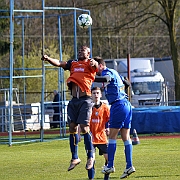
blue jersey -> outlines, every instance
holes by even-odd
[[[106,70],[103,70],[101,75],[104,76],[110,76],[110,80],[111,79],[107,84],[106,83],[104,87],[105,93],[105,95],[109,103],[110,104],[111,104],[116,101],[119,100],[127,100],[127,98],[128,98],[126,93],[125,92],[125,86],[123,82],[124,78],[123,76],[120,76],[116,70],[108,68],[104,69]]]

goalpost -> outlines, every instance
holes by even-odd
[[[44,108],[45,80],[45,65],[43,60],[42,63],[42,74],[37,74],[33,76],[25,76],[27,75],[20,76],[16,76],[13,74],[14,66],[13,67],[14,51],[13,49],[14,45],[14,22],[15,14],[32,13],[40,13],[42,18],[42,54],[44,54],[45,44],[45,15],[46,11],[55,10],[66,10],[73,11],[74,21],[74,48],[75,60],[77,57],[77,33],[76,26],[77,17],[76,15],[78,11],[87,12],[90,16],[90,11],[85,9],[78,8],[72,7],[46,7],[45,4],[45,0],[42,0],[42,9],[40,10],[27,10],[29,9],[24,10],[24,9],[20,10],[14,9],[14,0],[11,0],[10,3],[10,55],[10,66],[9,71],[10,69],[9,84],[9,107],[8,105],[9,112],[9,116],[8,123],[9,121],[8,137],[9,143],[8,141],[9,146],[10,146],[15,143],[23,143],[21,142],[13,142],[12,134],[13,130],[12,128],[13,120],[13,82],[15,78],[19,78],[23,79],[30,78],[41,78],[42,82],[41,102],[40,123],[40,138],[30,142],[39,141],[44,141],[44,125],[45,119]],[[59,52],[60,60],[62,60],[62,45],[61,24],[61,15],[59,15],[58,18],[58,27],[59,47]],[[92,38],[91,27],[88,28],[89,34],[89,46],[91,50],[92,50]],[[64,82],[63,76],[58,76],[61,78],[60,81]],[[65,87],[61,87],[63,92],[64,88]],[[64,72],[60,71],[59,71],[60,74]],[[92,56],[92,51],[91,52],[91,58]],[[24,49],[24,44],[23,47]]]

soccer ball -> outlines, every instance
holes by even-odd
[[[78,18],[78,20],[77,20],[80,27],[83,28],[87,28],[92,25],[92,19],[90,15],[86,14],[81,14]]]

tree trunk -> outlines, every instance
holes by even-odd
[[[179,63],[180,61],[177,49],[177,45],[173,37],[173,35],[170,35],[170,41],[172,56],[173,63],[174,69],[175,85],[175,95],[176,101],[180,101],[180,63]],[[179,105],[180,103],[180,102],[178,103]]]
[[[169,33],[170,41],[170,45],[172,57],[174,69],[175,85],[175,99],[176,101],[180,101],[180,61],[178,53],[177,39],[175,25],[175,14],[176,10],[177,0],[173,1],[169,0],[168,1],[162,0],[162,4],[165,11],[166,19],[167,21],[167,25]],[[178,105],[180,105],[180,102],[175,103]]]

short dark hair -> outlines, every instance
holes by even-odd
[[[100,90],[101,92],[101,88],[99,87],[93,87],[91,90],[91,92],[95,90]]]
[[[84,45],[80,47],[79,50],[86,50],[87,48],[88,52],[90,52],[90,48],[88,46]]]
[[[106,64],[102,58],[98,56],[97,56],[93,58],[95,59],[94,60],[98,62],[98,64],[102,64],[104,67]]]

